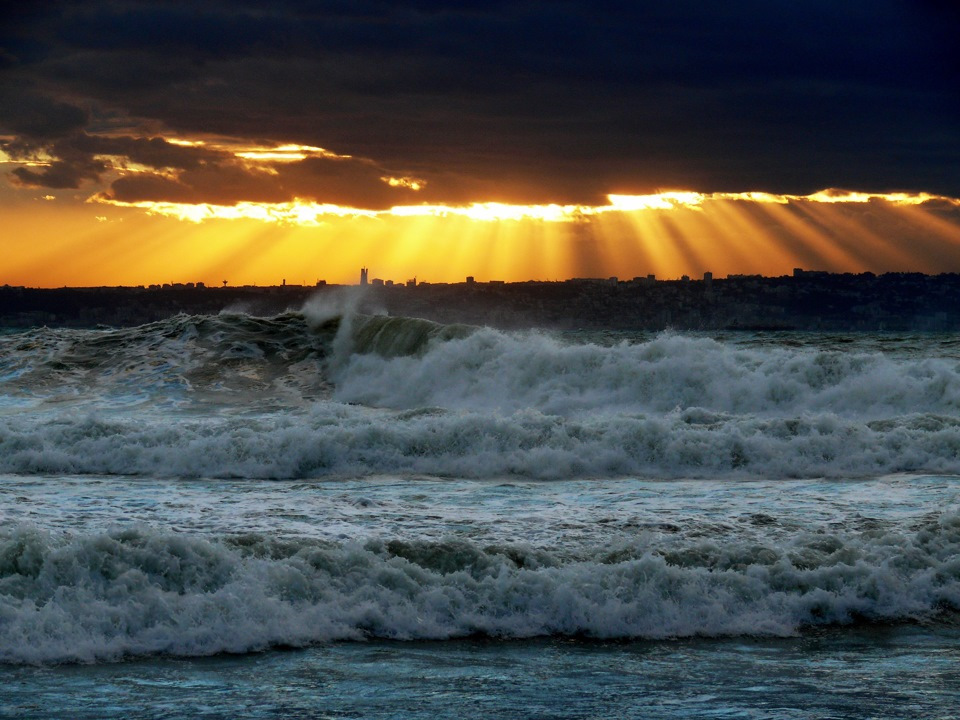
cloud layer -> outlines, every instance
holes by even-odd
[[[789,6],[759,2],[707,4],[687,0],[668,4],[604,2],[497,3],[427,2],[214,2],[186,5],[139,0],[90,0],[5,6],[0,32],[0,133],[5,154],[34,164],[15,167],[9,178],[20,185],[55,188],[86,187],[121,201],[217,202],[309,200],[371,208],[418,202],[513,201],[597,204],[609,192],[639,193],[678,187],[712,191],[760,190],[804,194],[826,187],[918,191],[960,196],[960,120],[958,11],[945,2],[812,2]],[[263,147],[290,144],[327,148],[340,156],[312,155],[293,161],[250,161],[232,151],[245,143]],[[423,181],[421,190],[383,180],[409,176]],[[207,139],[207,145],[182,146],[167,139]]]

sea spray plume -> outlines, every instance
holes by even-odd
[[[385,310],[381,308],[370,308],[370,295],[368,291],[368,286],[347,286],[314,294],[305,301],[299,312],[303,315],[309,327],[314,328],[320,327],[332,320],[356,315],[362,307],[367,314],[384,314]]]
[[[354,320],[361,307],[369,313],[378,314],[385,314],[385,310],[378,307],[373,309],[369,308],[369,295],[367,286],[351,286],[337,289],[331,292],[316,293],[306,301],[300,311],[311,329],[317,329],[334,320],[338,321],[337,333],[334,337],[327,360],[328,371],[334,373],[348,362],[353,349],[353,340],[352,331]]]

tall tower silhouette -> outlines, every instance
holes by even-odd
[[[365,286],[368,284],[368,268],[362,267],[360,273],[360,285]]]

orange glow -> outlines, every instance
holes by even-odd
[[[241,202],[234,205],[188,204],[148,201],[127,203],[96,196],[90,201],[120,206],[141,208],[151,213],[196,222],[212,219],[235,219],[246,218],[272,222],[317,225],[324,216],[355,217],[393,216],[402,217],[428,216],[441,217],[461,216],[484,222],[532,220],[547,222],[579,222],[587,217],[610,213],[628,213],[650,211],[701,210],[708,205],[721,206],[723,202],[732,203],[738,202],[787,205],[793,203],[828,204],[859,204],[878,202],[895,205],[915,206],[934,201],[960,207],[960,199],[922,193],[917,194],[897,193],[888,194],[845,192],[826,190],[809,195],[776,195],[758,192],[707,194],[683,191],[672,191],[649,195],[608,195],[609,204],[600,206],[546,204],[542,205],[524,205],[495,202],[479,202],[466,205],[431,204],[396,206],[386,210],[373,210],[298,200],[280,203],[259,203]],[[381,178],[393,187],[421,188],[420,182],[410,178]]]
[[[201,140],[188,140],[177,138],[172,138],[168,137],[164,139],[169,143],[180,146],[191,147],[204,146],[205,142]]]
[[[0,150],[0,164],[8,164],[32,167],[45,167],[50,165],[54,158],[44,151],[38,151],[32,154],[29,158],[21,159],[15,159],[1,149]]]
[[[405,176],[403,177],[393,177],[385,176],[380,178],[380,180],[386,183],[391,187],[401,187],[417,191],[423,189],[427,184],[425,180]]]
[[[186,282],[275,285],[286,279],[288,283],[356,283],[358,267],[371,267],[371,276],[396,281],[460,282],[468,274],[481,281],[561,280],[572,277],[630,277],[656,274],[661,280],[711,271],[719,278],[735,273],[789,274],[795,266],[839,272],[886,271],[960,272],[960,201],[921,194],[818,193],[808,196],[678,192],[635,196],[613,195],[606,206],[501,204],[409,205],[374,211],[302,201],[275,204],[245,203],[230,206],[163,203],[83,203],[74,190],[46,196],[38,191],[13,190],[4,208],[4,260],[0,284],[39,286],[140,284]]]
[[[291,162],[300,161],[310,157],[321,157],[337,159],[348,159],[350,155],[340,155],[319,147],[291,144],[267,147],[261,147],[255,146],[239,148],[234,148],[227,146],[219,146],[214,144],[209,146],[213,149],[227,150],[232,152],[237,157],[247,160],[267,162]]]
[[[690,192],[665,192],[651,195],[622,195],[612,194],[607,196],[611,204],[607,207],[591,208],[593,212],[615,211],[620,212],[627,212],[643,210],[669,210],[680,206],[689,207],[698,207],[707,196],[700,193]]]

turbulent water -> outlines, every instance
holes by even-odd
[[[864,629],[888,628],[942,656],[955,650],[960,591],[960,338],[954,335],[680,334],[505,332],[407,319],[308,309],[275,317],[183,316],[131,329],[17,331],[0,335],[0,660],[14,682],[0,691],[0,715],[44,717],[30,699],[49,691],[61,715],[98,717],[129,712],[135,701],[105,708],[70,667],[138,667],[145,677],[164,672],[171,659],[307,646],[302,665],[322,674],[332,654],[355,663],[372,641],[390,658],[379,684],[393,688],[412,652],[460,664],[464,677],[489,678],[489,666],[537,646],[563,667],[573,646],[586,673],[615,679],[610,659],[629,642],[678,652],[697,641],[699,668],[717,689],[755,681],[750,672],[726,675],[734,642],[779,643],[765,669],[774,686],[811,636],[862,642]],[[630,715],[622,705],[589,704],[585,684],[582,707],[558,694],[540,716]],[[728,717],[777,715],[761,695],[721,698]],[[958,698],[935,683],[909,706],[935,716]],[[268,684],[289,671],[290,657],[275,653],[259,657]],[[838,690],[828,683],[817,691],[838,716],[885,716],[828,702]],[[330,713],[390,716],[343,696]],[[206,671],[198,663],[171,690],[192,687],[199,707],[215,707],[190,681]],[[477,716],[517,716],[516,708],[498,700],[478,705]],[[165,716],[148,692],[137,707],[141,716]],[[74,694],[50,692],[51,667]],[[291,712],[300,705],[263,702],[264,712]]]
[[[414,318],[362,317],[322,322],[292,314],[266,319],[241,316],[184,317],[127,330],[93,331],[43,329],[0,337],[0,378],[4,389],[0,433],[0,472],[146,475],[170,477],[312,478],[400,473],[476,478],[520,477],[550,479],[636,475],[657,478],[866,476],[899,472],[960,473],[960,340],[892,337],[890,352],[856,345],[739,339],[732,342],[668,333],[635,341],[578,343],[539,333],[506,334],[489,329],[440,326]]]

